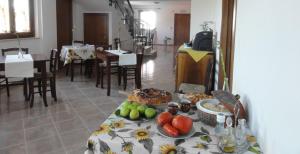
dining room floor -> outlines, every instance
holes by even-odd
[[[0,154],[63,154],[67,153],[72,154],[83,154],[85,150],[85,145],[88,138],[92,131],[96,130],[103,121],[126,99],[129,92],[134,89],[134,82],[129,80],[126,92],[123,90],[123,86],[117,86],[117,76],[112,75],[112,83],[111,96],[106,96],[106,89],[97,88],[95,85],[95,77],[89,78],[79,74],[79,69],[76,70],[74,82],[71,82],[69,76],[65,76],[64,70],[60,71],[57,77],[57,89],[58,101],[55,103],[48,93],[47,99],[49,107],[44,107],[42,99],[39,95],[35,95],[34,107],[29,109],[29,102],[26,102],[22,93],[22,86],[9,87],[12,95],[8,98],[4,89],[1,90],[0,97]],[[148,88],[152,87],[169,91],[174,92],[175,84],[174,59],[175,51],[173,46],[156,46],[158,53],[156,57],[152,58],[144,58],[142,70],[142,84],[143,88]]]

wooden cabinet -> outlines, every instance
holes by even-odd
[[[209,63],[210,59],[214,61],[214,53],[209,53],[198,62],[195,62],[191,56],[186,52],[178,52],[176,58],[176,77],[175,90],[178,91],[178,89],[181,83],[199,84],[204,85],[206,81],[205,80],[207,73],[207,67]],[[212,76],[211,83],[214,83],[214,79]],[[213,75],[214,77],[214,73],[212,73]]]

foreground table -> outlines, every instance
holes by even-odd
[[[47,83],[46,62],[49,61],[49,56],[46,54],[31,54],[31,55],[33,59],[34,68],[38,68],[41,72],[42,80],[42,89],[44,105],[48,107],[46,95],[47,89]],[[4,72],[5,68],[5,56],[0,56],[0,71],[3,70]],[[25,97],[27,101],[29,98],[27,86],[27,84],[25,84],[26,88],[25,89]]]
[[[148,122],[142,123],[138,123],[127,120],[112,114],[104,123],[100,125],[98,130],[94,131],[88,140],[87,147],[96,154],[121,154],[125,153],[142,154],[146,154],[150,153],[155,154],[169,154],[173,153],[182,154],[219,154],[223,153],[217,148],[218,138],[214,134],[213,128],[200,122],[194,122],[194,126],[196,133],[190,138],[186,139],[182,139],[174,140],[176,139],[167,138],[159,134],[154,120]],[[257,154],[261,153],[259,146],[256,142],[255,137],[249,135],[247,138],[249,145],[245,150],[238,152],[244,154]],[[196,120],[197,115],[195,114],[190,116]]]

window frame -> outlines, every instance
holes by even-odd
[[[14,0],[9,0],[9,16],[10,20],[9,22],[10,28],[10,32],[8,33],[0,33],[0,40],[7,39],[14,39],[18,37],[15,34],[16,30],[15,23],[15,13],[13,5],[14,5]],[[30,32],[18,32],[19,38],[27,38],[34,37],[35,35],[35,30],[34,13],[34,0],[29,0],[29,18],[30,28]]]

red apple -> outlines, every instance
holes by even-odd
[[[157,124],[161,126],[165,125],[167,123],[171,123],[173,116],[171,113],[167,112],[162,112],[164,113],[159,114],[157,118]]]
[[[178,131],[179,129],[180,134],[184,135],[189,133],[193,126],[193,122],[191,118],[181,115],[178,115],[174,117],[172,121],[172,126],[176,128]]]

